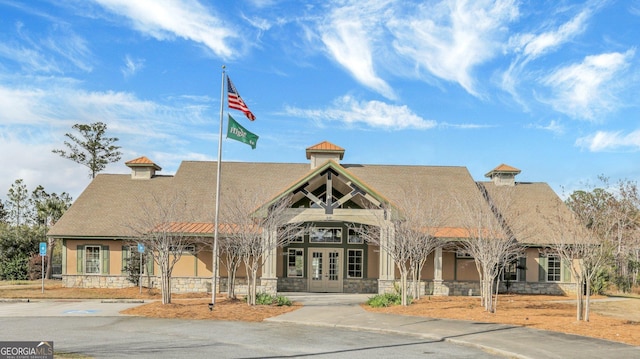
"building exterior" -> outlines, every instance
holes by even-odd
[[[291,197],[290,221],[305,223],[307,230],[284,246],[269,250],[259,275],[261,280],[259,291],[377,293],[391,290],[399,275],[392,259],[383,247],[365,241],[353,230],[356,225],[379,226],[383,204],[400,203],[408,193],[414,193],[422,208],[437,205],[442,220],[436,233],[451,244],[439,247],[430,254],[422,271],[422,292],[435,295],[466,295],[479,293],[478,274],[472,257],[455,249],[455,242],[464,236],[465,219],[457,204],[471,202],[481,203],[496,214],[508,233],[527,247],[521,258],[510,264],[503,277],[505,288],[513,292],[559,294],[574,291],[576,287],[567,268],[558,257],[546,252],[552,233],[547,220],[560,209],[564,216],[571,215],[560,199],[547,184],[515,181],[520,170],[502,164],[486,174],[490,181],[476,182],[465,167],[343,164],[345,149],[328,142],[323,142],[305,149],[308,163],[266,163],[222,162],[220,202],[233,201],[233,194],[248,191],[258,196],[265,204],[285,195]],[[142,206],[153,198],[179,192],[187,205],[181,228],[199,240],[185,251],[173,271],[172,288],[174,292],[210,291],[213,274],[212,244],[216,189],[216,162],[184,161],[174,176],[159,175],[160,167],[144,156],[126,163],[132,174],[99,174],[47,234],[63,245],[63,283],[69,287],[125,287],[134,285],[128,278],[125,268],[128,258],[137,255],[134,225],[140,216]],[[158,267],[149,265],[143,284],[158,286]],[[498,200],[500,191],[507,189],[517,194],[508,207]],[[241,293],[246,283],[243,267],[237,271],[236,288]],[[225,291],[228,273],[220,265],[218,289]],[[394,233],[380,231],[391,239]]]

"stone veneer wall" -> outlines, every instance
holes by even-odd
[[[343,279],[343,293],[370,293],[374,294],[377,293],[378,287],[378,279]]]
[[[503,281],[501,287],[501,293],[564,295],[575,294],[576,290],[576,283],[534,282],[511,282],[508,291],[506,285]],[[136,286],[124,276],[82,275],[62,275],[62,282],[64,287],[86,288],[126,288]],[[480,295],[479,281],[444,281],[435,288],[433,281],[423,281],[420,287],[423,295],[442,295],[461,296]],[[345,279],[343,283],[343,293],[396,293],[395,280],[357,279]],[[258,293],[265,292],[272,294],[279,292],[307,292],[307,280],[303,278],[261,278],[257,289]],[[172,293],[191,293],[196,292],[211,293],[211,278],[199,277],[172,277]],[[246,294],[248,288],[246,278],[238,278],[236,282],[236,294]],[[159,288],[160,284],[160,277],[144,277],[142,283],[145,288],[149,286]],[[223,293],[228,290],[228,278],[219,278],[218,292]],[[150,286],[147,280],[151,281]]]
[[[114,289],[134,287],[134,283],[130,282],[126,276],[67,275],[62,275],[63,287],[88,288],[110,288]],[[200,292],[204,293],[211,292],[211,278],[195,277],[172,277],[171,281],[172,293],[187,293]],[[147,287],[160,288],[160,278],[155,276],[143,277],[142,282],[143,287]]]
[[[308,280],[304,278],[291,278],[287,277],[285,278],[278,278],[277,287],[277,292],[304,292],[308,291]]]

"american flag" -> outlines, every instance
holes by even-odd
[[[238,110],[243,112],[249,120],[254,121],[256,118],[254,114],[250,111],[233,84],[228,75],[227,78],[227,82],[228,104],[229,108]]]

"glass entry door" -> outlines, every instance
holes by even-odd
[[[330,248],[309,248],[309,282],[309,290],[312,292],[343,292],[342,269],[342,249]]]

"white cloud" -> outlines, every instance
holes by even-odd
[[[592,12],[591,8],[585,8],[574,17],[565,23],[555,29],[542,32],[539,34],[533,34],[529,33],[515,35],[510,41],[511,46],[514,46],[517,52],[521,52],[524,56],[530,59],[536,58],[556,49],[561,45],[567,42],[584,32]]]
[[[598,152],[615,150],[627,148],[634,150],[640,150],[640,129],[624,135],[622,131],[599,131],[594,134],[580,138],[576,141],[576,145],[580,147],[589,149],[592,152]]]
[[[381,1],[353,2],[343,7],[335,7],[328,16],[328,21],[320,26],[319,30],[321,39],[331,57],[350,72],[357,81],[390,99],[396,99],[394,91],[376,72],[374,64],[374,44],[377,32],[379,32],[380,18],[388,1]]]
[[[598,116],[615,110],[619,105],[616,95],[619,85],[626,81],[622,75],[623,71],[628,67],[630,61],[635,53],[634,49],[624,53],[614,52],[588,56],[580,63],[570,65],[556,69],[553,73],[542,79],[542,83],[551,89],[552,97],[544,100],[549,103],[558,111],[578,119],[598,120]]]
[[[593,9],[588,6],[580,10],[578,14],[566,22],[556,27],[544,24],[541,29],[536,32],[532,32],[520,34],[516,34],[509,39],[508,44],[508,48],[512,49],[516,54],[508,69],[501,75],[501,80],[500,87],[512,95],[514,100],[528,110],[528,106],[520,95],[519,90],[520,83],[530,80],[531,75],[526,70],[532,61],[549,53],[559,48],[564,44],[572,40],[584,32],[587,26],[587,23],[593,13]]]
[[[205,45],[217,55],[223,58],[232,58],[235,53],[228,42],[233,39],[238,37],[235,31],[224,24],[222,20],[213,15],[210,10],[195,0],[94,0],[110,11],[130,19],[135,29],[159,40],[170,40],[175,37],[179,37]]]
[[[436,126],[436,122],[431,120],[426,120],[415,114],[406,106],[399,106],[391,105],[378,101],[364,101],[360,102],[350,96],[346,95],[335,100],[330,108],[319,110],[299,109],[290,107],[285,109],[288,115],[312,119],[320,122],[325,121],[336,121],[343,122],[350,125],[361,123],[373,128],[381,128],[391,130],[416,129],[429,129]]]
[[[546,125],[532,125],[532,127],[538,129],[548,131],[554,133],[552,134],[560,135],[564,133],[565,129],[559,121],[553,120],[552,120]]]
[[[415,12],[396,17],[389,21],[389,29],[394,34],[393,46],[401,55],[409,58],[419,67],[425,69],[435,77],[457,83],[473,96],[480,96],[473,74],[475,68],[495,57],[501,49],[503,39],[506,35],[506,25],[518,17],[518,8],[512,0],[483,1],[446,0],[435,5],[431,2],[419,6]]]
[[[144,60],[142,59],[134,59],[130,57],[132,56],[126,55],[124,59],[124,67],[121,68],[121,71],[125,77],[129,77],[134,75],[140,70],[144,67]]]

